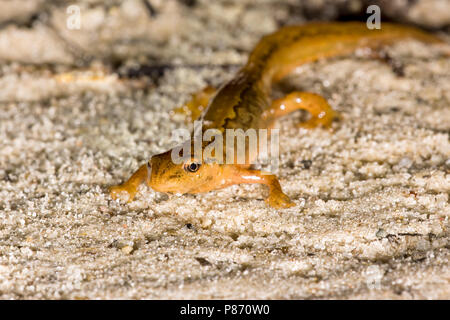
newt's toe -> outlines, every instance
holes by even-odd
[[[282,209],[291,207],[295,206],[295,203],[291,201],[289,197],[286,194],[282,193],[280,194],[268,196],[270,197],[265,201],[272,207],[278,209]]]

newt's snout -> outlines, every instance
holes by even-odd
[[[138,186],[144,182],[149,186],[156,191],[168,192],[172,192],[176,190],[176,186],[180,183],[178,179],[169,173],[175,170],[170,157],[170,152],[166,152],[152,157],[147,163],[143,165],[133,174],[129,180],[122,184],[110,188],[110,192],[113,199],[119,198],[128,202],[132,201],[138,189]]]
[[[148,173],[147,183],[153,190],[161,192],[179,192],[184,193],[184,188],[188,186],[183,176],[184,176],[183,166],[180,164],[176,164],[172,162],[171,155],[171,151],[169,151],[161,154],[155,155],[151,158],[147,164],[147,175]]]

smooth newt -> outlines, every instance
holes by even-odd
[[[387,23],[383,23],[381,29],[369,30],[364,23],[351,22],[347,23],[315,23],[299,26],[286,26],[274,33],[263,37],[250,54],[247,63],[241,68],[233,79],[216,91],[209,88],[194,96],[188,106],[194,114],[203,106],[208,105],[203,113],[204,129],[215,128],[223,132],[228,129],[270,128],[276,119],[299,109],[307,110],[312,117],[301,126],[312,128],[318,126],[329,127],[335,114],[325,99],[315,93],[303,92],[293,92],[283,98],[271,101],[272,86],[298,66],[324,58],[352,54],[357,48],[367,48],[376,49],[403,39],[410,38],[429,43],[443,43],[439,38],[415,28]],[[251,169],[251,165],[223,164],[205,161],[199,157],[192,156],[190,160],[180,164],[173,163],[170,150],[152,157],[147,164],[143,165],[124,183],[110,189],[111,196],[115,199],[121,194],[126,195],[128,202],[133,199],[140,184],[145,183],[156,191],[172,193],[202,193],[236,184],[247,183],[265,184],[269,189],[269,194],[266,200],[269,205],[276,208],[285,208],[295,205],[283,191],[276,176]],[[250,154],[249,158],[255,158],[257,154]]]

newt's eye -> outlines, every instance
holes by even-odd
[[[184,166],[184,170],[192,173],[198,171],[199,167],[200,169],[201,164],[193,162],[192,163],[186,164]]]

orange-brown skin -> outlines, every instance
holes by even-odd
[[[316,23],[299,26],[287,26],[270,35],[263,37],[249,56],[247,64],[241,68],[234,78],[215,93],[210,87],[194,96],[192,101],[186,105],[194,119],[198,108],[202,110],[210,100],[203,116],[203,130],[215,128],[224,133],[226,129],[270,128],[276,119],[296,110],[302,109],[311,112],[311,120],[301,125],[308,128],[320,126],[329,127],[335,114],[325,99],[315,93],[301,92],[294,92],[281,99],[271,101],[271,89],[273,84],[280,80],[298,66],[324,58],[352,54],[357,48],[368,48],[375,49],[402,39],[411,38],[424,42],[435,43],[441,42],[438,38],[414,28],[386,23],[382,23],[382,29],[369,30],[364,23],[351,22],[347,23]],[[275,175],[263,174],[257,170],[252,170],[249,164],[239,165],[212,163],[204,163],[203,159],[193,159],[183,164],[173,164],[170,151],[152,157],[148,164],[141,166],[124,184],[110,188],[111,196],[115,199],[122,194],[130,201],[134,198],[139,185],[145,182],[156,191],[174,193],[200,193],[222,188],[235,184],[246,183],[254,183],[263,184],[269,187],[268,205],[277,208],[285,208],[295,205],[283,191]],[[248,160],[253,159],[258,155],[250,154]],[[189,171],[189,166],[193,163],[194,170]],[[195,163],[202,163],[197,169]]]

